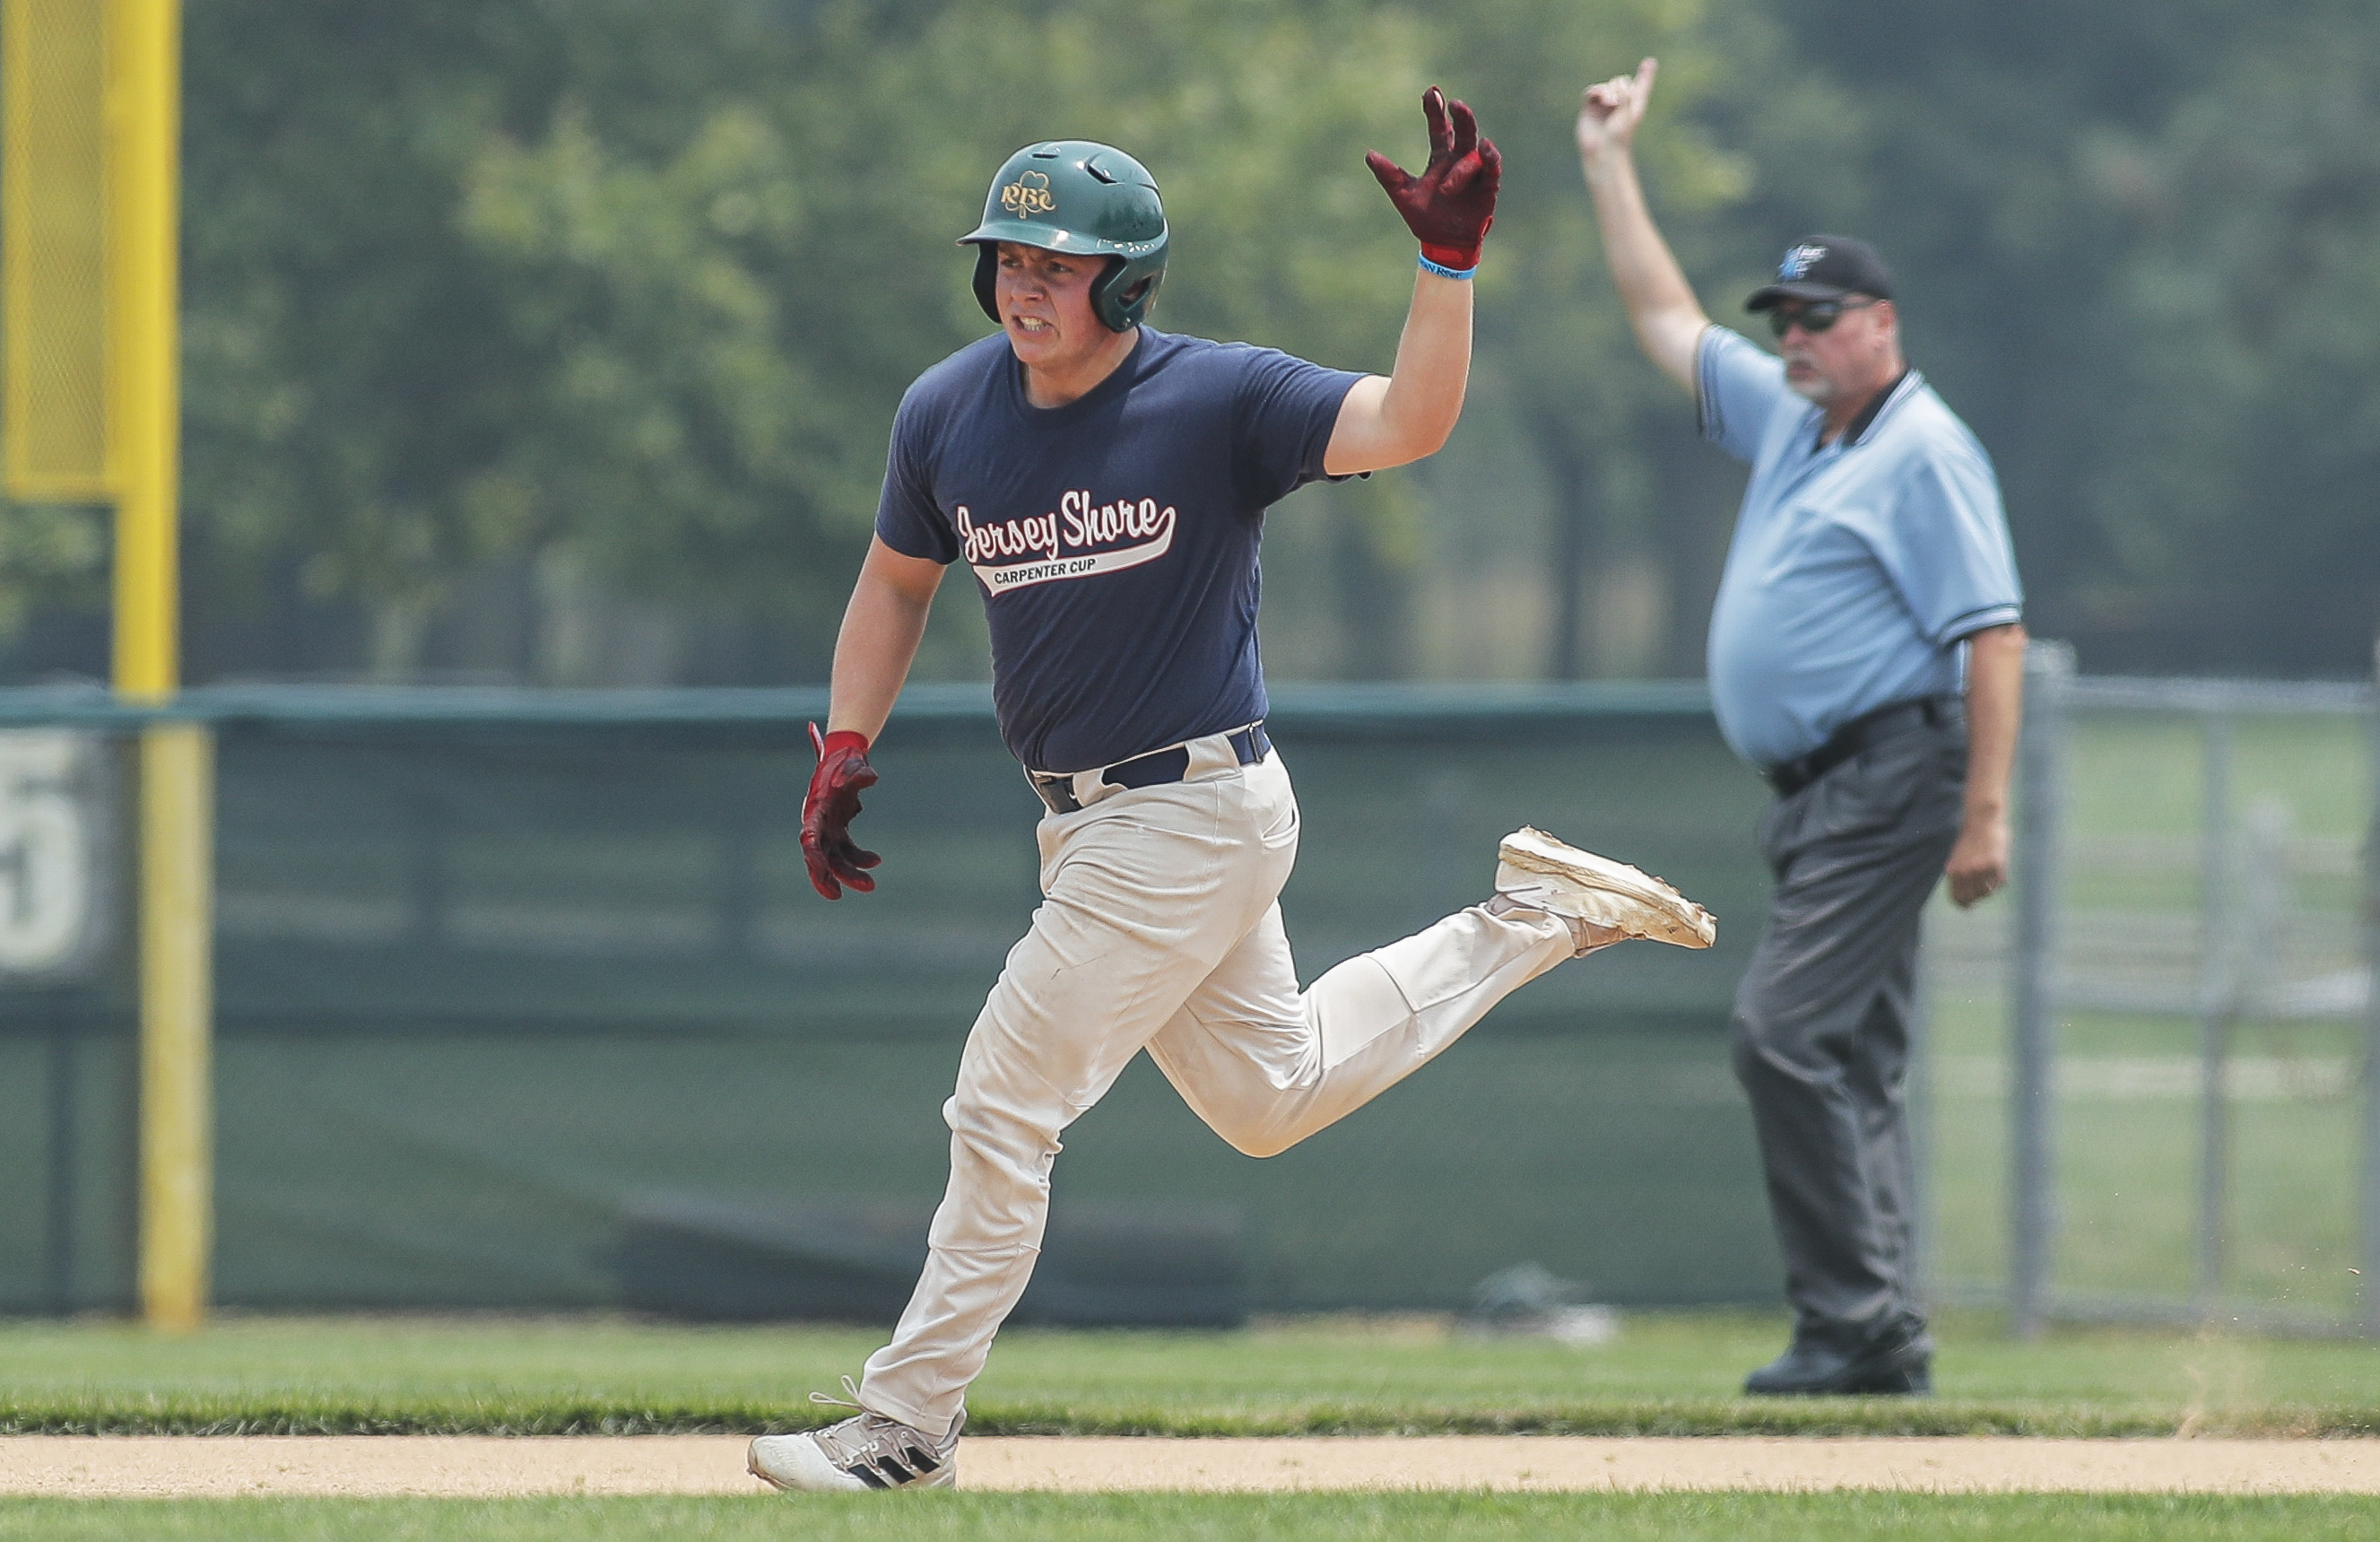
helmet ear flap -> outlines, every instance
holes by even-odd
[[[1095,315],[1112,332],[1126,332],[1144,320],[1163,275],[1161,264],[1153,271],[1117,256],[1108,256],[1106,269],[1093,283],[1090,297]],[[997,299],[998,248],[990,241],[976,242],[978,256],[972,282],[974,292],[988,319],[1002,324]]]
[[[1002,323],[996,297],[997,247],[990,241],[976,242],[978,255],[972,284],[975,295],[986,315],[997,324]]]
[[[1153,272],[1120,257],[1111,257],[1107,271],[1093,284],[1091,298],[1095,313],[1111,331],[1122,333],[1140,324],[1147,313],[1162,275],[1161,266]]]
[[[1118,293],[1119,284],[1127,265],[1123,258],[1111,255],[1106,261],[1104,272],[1094,282],[1090,295],[1094,313],[1110,331],[1121,333],[1134,324],[1128,314],[1128,304]]]

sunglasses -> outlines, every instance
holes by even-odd
[[[1781,339],[1797,322],[1807,334],[1821,334],[1832,328],[1845,312],[1867,308],[1878,302],[1874,298],[1851,300],[1820,300],[1804,302],[1790,310],[1782,306],[1770,310],[1768,319],[1773,335]]]

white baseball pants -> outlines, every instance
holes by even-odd
[[[866,1363],[860,1403],[940,1439],[952,1426],[997,1330],[1026,1288],[1044,1233],[1050,1171],[1063,1129],[1098,1101],[1144,1046],[1191,1108],[1232,1146],[1257,1157],[1281,1152],[1364,1104],[1447,1048],[1507,993],[1573,955],[1573,937],[1562,920],[1539,912],[1465,909],[1409,937],[1340,963],[1301,993],[1276,900],[1293,865],[1300,825],[1293,788],[1278,753],[1243,768],[1221,735],[1192,742],[1189,772],[1182,783],[1128,790],[1078,777],[1084,809],[1039,822],[1040,885],[1045,897],[973,1026],[944,1116],[953,1132],[950,1182],[931,1225],[928,1263],[892,1341]]]

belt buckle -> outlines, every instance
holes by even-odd
[[[1083,806],[1074,792],[1072,777],[1028,773],[1028,784],[1051,814],[1060,815],[1080,812]]]

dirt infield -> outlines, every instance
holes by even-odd
[[[1088,1492],[1444,1489],[1674,1491],[1886,1489],[1927,1492],[2380,1493],[2380,1440],[2082,1440],[1990,1438],[1309,1438],[1305,1439],[975,1438],[963,1443],[961,1484],[972,1489]],[[744,1471],[742,1437],[346,1438],[0,1437],[0,1494],[61,1497],[422,1496],[484,1498],[560,1494],[697,1494],[759,1491]]]

